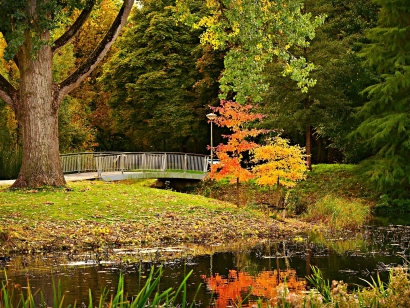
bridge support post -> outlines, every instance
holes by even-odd
[[[119,156],[120,164],[120,170],[122,174],[124,173],[125,165],[126,156],[125,154],[121,154],[120,158]]]
[[[143,173],[146,169],[147,162],[146,161],[146,153],[143,153],[142,160],[142,171]]]
[[[77,172],[80,173],[81,173],[81,155],[79,154],[77,154]]]
[[[167,153],[164,153],[163,156],[162,166],[161,171],[164,172],[166,171],[167,167]]]
[[[209,161],[207,156],[205,156],[204,159],[204,166],[203,171],[205,174],[208,170],[208,161]]]
[[[98,177],[100,180],[102,176],[102,158],[101,156],[96,156],[98,157],[95,157],[96,161],[96,165]]]

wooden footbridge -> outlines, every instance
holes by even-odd
[[[104,180],[109,181],[137,178],[178,179],[185,179],[200,180],[204,178],[207,172],[209,163],[209,155],[181,153],[151,152],[80,152],[82,153],[62,154],[60,156],[64,174],[85,173],[96,172],[98,177]]]

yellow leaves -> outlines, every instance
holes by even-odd
[[[218,7],[219,3],[217,0],[206,0],[206,6],[210,9],[216,9]]]
[[[285,138],[277,137],[270,141],[267,145],[259,147],[254,150],[254,156],[253,161],[260,164],[256,165],[252,170],[256,177],[256,182],[260,185],[274,186],[278,184],[282,185],[286,187],[291,187],[295,186],[297,181],[304,179],[306,176],[307,166],[304,159],[307,156],[304,154],[304,149],[298,146],[291,146]]]
[[[232,29],[233,32],[229,35],[232,36],[237,36],[239,34],[240,30],[240,25],[239,23],[235,21],[233,24]]]
[[[284,74],[288,74],[292,72],[292,70],[291,66],[287,63],[286,62],[284,70]]]
[[[236,183],[245,182],[256,177],[256,183],[272,187],[278,185],[289,187],[295,186],[297,181],[304,179],[306,176],[307,166],[304,159],[305,159],[304,149],[298,146],[290,146],[288,140],[278,136],[268,141],[267,145],[261,146],[254,142],[249,140],[250,137],[255,137],[267,131],[253,128],[251,129],[245,128],[251,121],[263,119],[263,115],[252,113],[252,105],[243,105],[230,101],[221,101],[221,106],[212,109],[221,115],[214,122],[220,126],[225,126],[229,128],[234,132],[231,135],[227,136],[228,140],[227,144],[220,144],[216,149],[216,155],[219,159],[219,163],[211,166],[210,178],[220,180],[225,178],[230,180],[231,183]],[[251,169],[244,167],[246,163],[243,158],[243,154],[249,152],[253,155],[252,161],[257,164]]]

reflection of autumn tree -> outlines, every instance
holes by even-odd
[[[267,299],[270,303],[274,303],[282,296],[281,291],[286,287],[291,292],[301,291],[306,289],[306,281],[297,278],[296,271],[292,269],[281,271],[276,270],[270,271],[262,271],[256,276],[252,276],[245,272],[238,272],[235,270],[230,270],[227,279],[218,274],[210,277],[202,276],[207,285],[208,289],[218,296],[217,297],[215,304],[218,308],[241,304],[243,300],[249,293],[254,296]]]

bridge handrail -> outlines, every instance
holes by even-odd
[[[152,171],[159,171],[164,172],[170,170],[177,170],[185,173],[190,171],[207,173],[209,156],[201,154],[173,152],[127,152],[111,151],[109,152],[85,152],[61,154],[60,157],[63,170],[64,173],[98,172],[100,178],[102,172],[107,172],[118,171],[122,172],[127,171],[137,171],[141,172]]]

